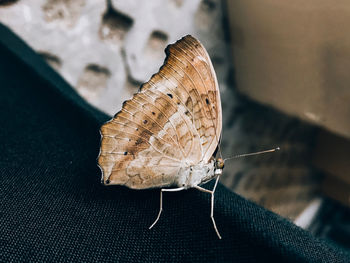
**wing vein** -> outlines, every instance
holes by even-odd
[[[144,140],[145,141],[151,146],[158,152],[161,154],[165,154],[161,152],[156,148],[149,142],[144,139],[146,138],[141,137],[129,132],[123,131],[125,133],[131,134],[132,136],[136,136]],[[142,127],[141,128],[149,132],[156,138],[163,141],[162,139],[152,133],[148,130]],[[117,123],[123,125],[125,124],[123,123],[115,121],[117,120],[112,119],[112,122]],[[177,161],[181,161],[180,159],[169,157],[171,156],[167,156],[167,157],[172,158],[172,159]],[[170,146],[171,145],[166,142],[164,143],[167,144]],[[132,122],[136,124],[135,122],[131,121]]]
[[[154,124],[155,122],[157,126],[162,130],[163,128],[157,121],[153,119],[154,118],[148,115],[144,112],[145,116],[146,116],[150,119],[154,121]],[[133,101],[134,101],[142,107],[142,104],[138,101],[136,97],[135,98]],[[137,110],[141,110],[140,109],[131,104],[128,105],[130,106]],[[172,141],[180,147],[176,141],[171,137],[170,137]],[[127,113],[131,114],[130,112]],[[173,144],[172,144],[172,145],[176,146]],[[158,108],[157,109],[160,111]]]
[[[193,133],[190,127],[189,126],[188,122],[186,121],[185,117],[188,118],[185,114],[185,116],[182,115],[184,114],[180,114],[181,118],[182,118],[191,134],[192,139],[194,137],[193,134]],[[184,107],[184,108],[188,109],[186,106],[179,97],[180,96],[177,96],[175,92],[174,92],[165,85],[165,88],[170,92],[174,93],[174,94],[178,99]],[[161,76],[167,80],[175,89],[176,87],[176,85],[163,74],[160,72],[159,71],[160,76]],[[189,151],[185,155],[186,158],[192,151],[193,147],[193,140],[191,140],[191,147]],[[154,88],[156,88],[156,84],[151,81],[150,80],[151,86],[152,84]],[[160,90],[158,91],[163,94],[165,95],[163,96],[168,96],[165,94]],[[173,106],[174,103],[171,100]],[[194,116],[191,113],[192,117]],[[176,109],[176,107],[172,107],[174,108]]]
[[[179,141],[179,136],[177,131],[174,125],[171,121],[170,117],[165,114],[165,113],[161,111],[167,118],[169,122],[173,128],[175,132],[176,138],[177,138],[176,142],[178,146],[182,153],[183,157],[186,155],[182,147],[180,146]],[[151,96],[151,95],[145,92],[142,94],[144,94],[154,100],[156,99]],[[164,96],[168,103],[172,106],[173,106],[171,102],[168,101],[167,96],[166,94],[165,96]],[[152,85],[154,85],[152,81],[150,79],[149,83],[150,83],[153,88],[154,86]],[[160,92],[160,91],[155,88],[156,90],[156,92]],[[174,106],[175,111],[177,111],[177,110]],[[152,92],[154,92],[153,90]],[[163,92],[162,94],[164,94]]]
[[[181,51],[187,55],[187,56],[182,56],[192,67],[197,73],[202,83],[208,97],[209,99],[209,94],[207,88],[203,79],[201,75],[198,71],[198,70],[187,57],[188,55],[188,54],[184,49],[180,48],[180,51],[176,46],[172,47],[177,50],[177,51],[181,53]],[[217,126],[216,126],[213,118],[212,111],[211,107],[207,107],[209,108],[210,116],[210,118],[213,124],[214,124],[215,136],[216,142],[219,143],[219,141],[216,134],[217,132]],[[204,153],[203,156],[205,156],[210,147],[214,140],[214,138],[206,148]],[[200,96],[200,100],[203,107],[204,104],[202,98]],[[193,80],[190,76],[189,78],[193,84],[194,82]],[[182,63],[181,60],[174,56],[179,61]],[[207,116],[207,114],[205,110],[204,111],[205,116]],[[186,42],[184,42],[185,44],[186,46]],[[188,76],[187,73],[186,75]],[[193,56],[193,53],[192,54]]]

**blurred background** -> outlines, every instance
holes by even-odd
[[[164,48],[189,33],[200,40],[207,49],[213,63],[219,81],[223,111],[223,136],[222,147],[224,157],[278,147],[282,149],[276,153],[230,160],[226,162],[222,183],[235,192],[285,217],[316,235],[333,240],[337,244],[350,249],[350,72],[350,7],[346,0],[294,1],[262,0],[168,0],[130,1],[112,0],[0,0],[0,22],[6,25],[21,37],[92,105],[111,115],[120,110],[123,101],[130,98],[161,66],[165,57]]]

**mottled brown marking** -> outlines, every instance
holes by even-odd
[[[135,145],[139,145],[144,141],[140,138],[135,141]]]

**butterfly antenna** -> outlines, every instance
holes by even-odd
[[[220,158],[222,159],[222,153],[221,149],[222,137],[223,135],[221,130],[220,138],[219,136],[218,149]]]
[[[234,159],[243,157],[256,155],[268,153],[274,152],[280,150],[280,147],[278,147],[273,149],[261,151],[252,153],[242,154],[230,157],[229,158],[225,158],[224,161],[231,159]]]

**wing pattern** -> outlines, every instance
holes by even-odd
[[[220,96],[216,76],[209,57],[205,49],[200,42],[191,36],[187,36],[167,47],[166,52],[167,56],[163,65],[158,72],[152,76],[150,80],[142,85],[139,92],[134,95],[132,99],[124,102],[122,109],[108,122],[101,127],[101,147],[98,162],[103,174],[102,180],[106,184],[119,184],[138,189],[168,186],[172,185],[180,168],[185,166],[208,162],[216,148],[220,137],[222,124]]]

